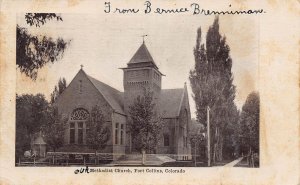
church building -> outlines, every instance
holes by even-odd
[[[132,145],[129,131],[127,127],[127,122],[129,115],[129,107],[138,95],[142,95],[144,87],[148,87],[153,93],[156,110],[157,114],[163,118],[164,122],[160,136],[159,143],[155,150],[156,154],[166,155],[178,160],[186,160],[191,159],[191,148],[189,140],[189,129],[191,122],[191,116],[187,89],[186,84],[182,84],[182,88],[172,89],[162,89],[161,85],[163,75],[159,70],[148,50],[144,42],[142,44],[127,64],[127,67],[121,68],[124,74],[123,81],[124,93],[90,76],[81,68],[65,90],[58,98],[55,103],[58,108],[59,113],[67,117],[69,125],[65,133],[64,146],[58,150],[62,152],[91,153],[96,152],[87,145],[87,128],[86,123],[92,108],[97,105],[101,107],[105,120],[105,124],[109,125],[110,134],[110,138],[105,148],[97,153],[109,153],[113,155],[113,159],[116,159],[127,154],[134,153]]]

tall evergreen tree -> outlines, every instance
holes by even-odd
[[[153,101],[153,92],[146,88],[145,87],[143,96],[138,96],[135,100],[133,104],[129,107],[129,111],[130,119],[128,127],[131,134],[133,145],[136,150],[140,152],[144,151],[148,152],[154,152],[159,141],[159,136],[161,132],[163,121],[156,113],[155,108],[155,104]]]
[[[211,125],[211,139],[213,155],[213,159],[220,161],[223,159],[223,150],[225,135],[228,124],[234,122],[237,115],[237,109],[234,103],[235,93],[235,87],[233,84],[233,76],[231,71],[232,65],[232,60],[230,56],[230,49],[226,41],[226,37],[221,35],[219,31],[219,19],[216,17],[212,26],[209,27],[206,37],[206,44],[202,43],[202,39],[201,28],[198,29],[197,36],[196,45],[194,49],[195,66],[193,70],[190,71],[190,80],[194,98],[196,105],[196,109],[197,121],[206,125],[207,112],[205,108],[210,107]]]
[[[248,95],[248,96],[245,103],[244,103],[239,121],[239,127],[238,131],[240,140],[239,138],[242,152],[244,153],[253,151],[258,153],[259,151],[259,117],[260,107],[259,109],[260,103],[259,95],[257,92],[253,92]]]
[[[51,98],[50,103],[53,104],[61,93],[65,90],[67,86],[66,80],[63,76],[63,78],[60,78],[57,85],[54,88],[53,92],[51,94]]]

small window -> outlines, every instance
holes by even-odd
[[[119,123],[116,123],[115,128],[115,144],[118,144],[118,135],[119,135],[118,131],[119,127]]]
[[[169,146],[169,135],[168,134],[164,134],[164,146]]]
[[[188,140],[187,137],[184,137],[184,144],[186,148],[188,144]]]
[[[83,144],[83,122],[78,122],[78,144]]]
[[[74,144],[75,142],[75,124],[76,123],[72,122],[70,124],[70,144]]]
[[[79,93],[82,93],[83,89],[81,88],[83,88],[82,84],[82,80],[79,80]]]
[[[124,143],[123,139],[124,135],[123,137],[124,133],[123,135],[124,130],[124,126],[125,125],[121,124],[120,137],[120,144],[123,145],[123,141]]]

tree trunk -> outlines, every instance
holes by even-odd
[[[142,153],[142,165],[145,165],[145,150],[143,148]]]
[[[55,160],[56,155],[55,151],[56,153],[56,149],[54,149],[53,164],[57,163],[55,162],[56,158]]]
[[[218,146],[219,138],[218,133],[218,129],[216,126],[215,130],[215,134],[214,139],[215,137],[214,150],[213,157],[213,161],[215,164],[218,159]]]
[[[254,162],[254,153],[253,150],[251,156],[252,165],[253,169],[255,167]]]
[[[216,127],[215,132],[215,137],[214,152],[213,157],[214,162],[218,161],[222,161],[223,159],[222,150],[223,152],[223,138],[221,134],[220,133],[220,128]]]
[[[221,161],[223,160],[223,135],[220,134],[220,130],[219,132],[219,150],[218,148],[219,155],[218,160]]]
[[[95,152],[95,164],[98,165],[99,160],[97,154],[97,149]]]
[[[250,161],[251,152],[252,148],[251,150],[251,146],[249,146],[249,150],[247,156],[247,162],[249,167],[251,167],[251,159]]]
[[[219,133],[219,129],[217,126],[216,131],[216,140],[217,138],[216,147],[216,160],[219,161],[220,161],[219,158],[219,148],[220,138]]]
[[[33,149],[33,143],[34,143],[34,136],[31,134],[29,135],[29,138],[30,138],[30,150],[31,150],[31,153],[32,153],[32,149]],[[32,154],[31,155],[32,155]]]
[[[195,168],[196,166],[196,156],[197,158],[196,153],[196,142],[195,144],[194,156]]]
[[[217,148],[215,143],[214,146],[213,150],[214,148],[213,156],[213,162],[215,165],[216,161],[216,156],[217,150],[216,152]]]
[[[128,153],[132,154],[132,134],[130,132],[129,139],[130,139],[129,144],[129,148],[130,152]]]

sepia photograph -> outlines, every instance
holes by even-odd
[[[40,167],[55,166],[68,167],[72,166],[111,167],[231,167],[260,168],[260,102],[258,77],[259,73],[259,20],[256,16],[227,17],[229,16],[191,17],[187,23],[185,15],[175,19],[167,18],[159,19],[154,16],[146,18],[140,15],[115,16],[108,18],[109,14],[102,16],[95,14],[49,13],[18,13],[16,25],[16,68],[15,167]]]
[[[0,185],[73,184],[142,185],[298,185],[300,181],[299,112],[300,52],[299,48],[300,14],[300,1],[256,0],[185,0],[146,0],[142,1],[94,0],[0,0]]]

